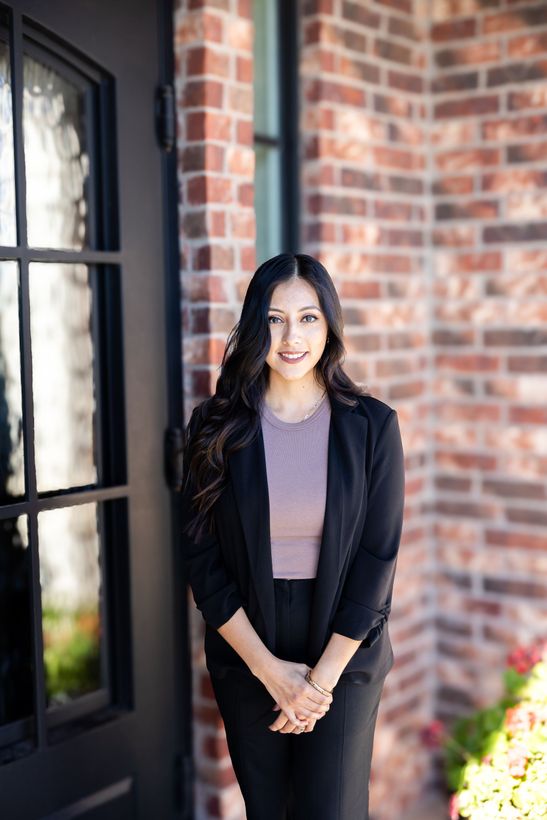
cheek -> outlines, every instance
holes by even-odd
[[[278,333],[276,328],[270,326],[269,334],[270,344],[270,349],[269,353],[271,353],[272,349],[278,342],[279,333]]]
[[[315,328],[313,334],[313,344],[317,346],[322,346],[326,343],[327,331],[325,327]]]
[[[276,329],[270,327],[270,346],[267,354],[266,359],[271,361],[276,358],[276,350],[279,344],[278,334],[276,333]]]

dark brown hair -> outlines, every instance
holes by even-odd
[[[329,273],[317,259],[305,254],[282,253],[262,263],[254,274],[247,289],[239,321],[229,334],[214,395],[201,402],[194,410],[184,436],[183,447],[185,481],[191,489],[194,514],[189,522],[184,521],[185,532],[198,542],[206,530],[213,532],[213,508],[226,483],[226,465],[229,454],[249,444],[258,433],[260,424],[259,407],[269,382],[269,367],[265,362],[270,346],[268,315],[272,294],[277,284],[299,276],[315,289],[328,326],[328,342],[315,368],[316,379],[326,387],[329,398],[334,396],[343,403],[355,405],[355,395],[366,395],[366,390],[354,383],[341,367],[346,353],[343,341],[343,318],[339,298]]]

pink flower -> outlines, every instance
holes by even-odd
[[[536,720],[536,716],[534,712],[525,706],[521,705],[516,705],[515,707],[507,708],[505,713],[506,717],[506,727],[509,735],[513,736],[519,732],[524,731],[528,731],[532,729]]]
[[[458,795],[455,793],[450,796],[448,807],[450,820],[458,820],[459,816]]]
[[[523,744],[516,744],[509,748],[507,754],[509,774],[514,777],[521,777],[525,775],[526,765],[528,760],[527,749]]]

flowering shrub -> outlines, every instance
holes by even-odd
[[[449,812],[451,820],[470,818],[474,820],[515,820],[547,818],[547,638],[529,647],[518,647],[507,656],[507,666],[504,672],[505,693],[499,702],[456,721],[448,733],[440,721],[433,721],[422,733],[422,741],[431,748],[438,747],[442,748],[445,778],[450,791]]]

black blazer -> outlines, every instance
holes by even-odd
[[[372,396],[358,396],[358,406],[351,408],[332,398],[328,445],[328,465],[325,516],[314,593],[306,658],[300,660],[313,668],[334,631],[362,642],[342,672],[358,671],[367,680],[376,680],[386,675],[395,662],[387,625],[403,519],[404,493],[404,456],[396,410]],[[194,600],[205,621],[205,662],[210,672],[223,676],[228,669],[248,669],[245,663],[217,630],[242,606],[254,628],[267,647],[275,654],[275,605],[269,524],[269,502],[263,437],[261,427],[253,442],[228,457],[228,484],[214,507],[215,535],[205,535],[198,544],[183,533],[182,547]],[[187,526],[194,486],[189,482],[182,492],[182,527]],[[200,418],[196,406],[188,423],[193,435]]]

